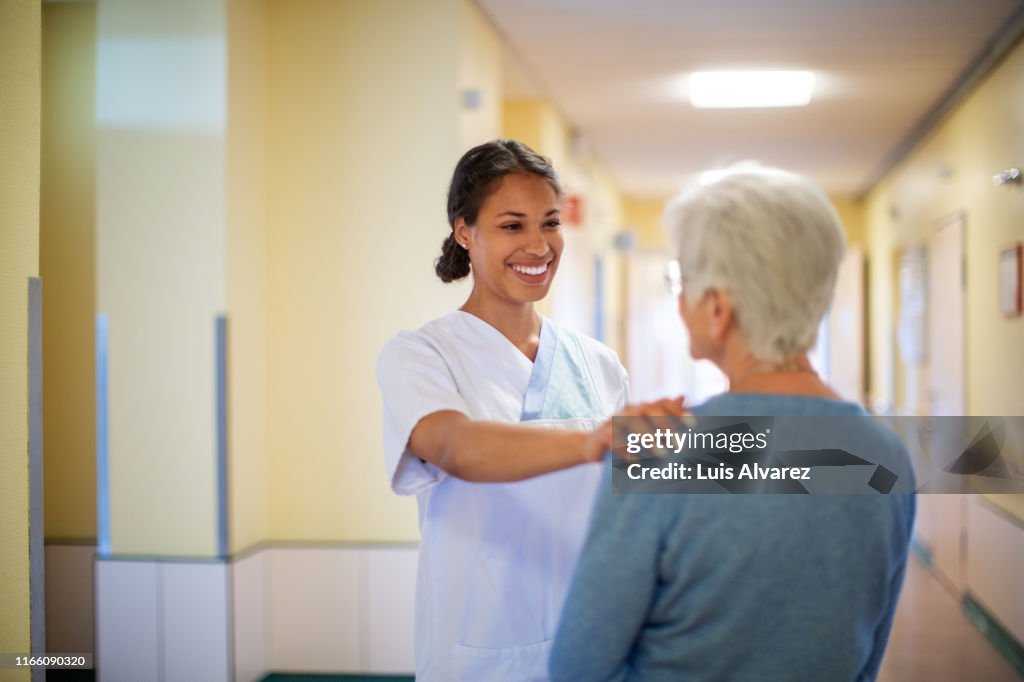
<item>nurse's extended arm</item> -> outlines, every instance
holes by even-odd
[[[417,423],[410,436],[408,446],[411,452],[455,477],[474,482],[504,482],[521,480],[588,462],[599,461],[611,443],[611,427],[609,421],[593,432],[549,429],[493,422],[473,421],[459,411],[445,410],[427,415]]]
[[[408,447],[413,454],[435,465],[450,475],[472,482],[507,482],[521,480],[585,463],[600,461],[611,445],[612,432],[610,419],[593,432],[539,428],[521,424],[510,424],[472,420],[462,413],[454,410],[442,410],[425,416],[416,424],[409,438]],[[678,398],[628,406],[619,414],[633,416],[677,416],[683,414],[682,399]]]

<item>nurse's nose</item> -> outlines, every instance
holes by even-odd
[[[541,229],[527,231],[527,237],[528,241],[523,250],[530,255],[535,256],[543,256],[549,254],[550,248],[547,240]]]

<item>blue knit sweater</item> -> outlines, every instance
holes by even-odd
[[[913,494],[867,495],[809,495],[615,494],[606,476],[555,639],[550,665],[552,680],[596,682],[601,680],[800,681],[873,680],[876,676],[889,634],[905,570],[915,506]],[[890,453],[885,460],[905,463],[904,475],[912,476],[905,449],[896,437],[852,403],[813,398],[754,394],[723,394],[693,409],[696,415],[850,416],[842,420],[808,421],[808,439],[827,437],[831,444],[852,440]]]

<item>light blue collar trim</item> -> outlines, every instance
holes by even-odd
[[[528,384],[520,421],[536,420],[540,418],[543,410],[550,374],[556,354],[558,338],[558,330],[552,321],[543,317],[537,354],[534,361]]]

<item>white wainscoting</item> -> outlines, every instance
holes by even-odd
[[[283,672],[358,672],[377,674],[414,674],[413,619],[417,551],[415,547],[272,547],[262,550],[268,574],[268,670]]]
[[[361,639],[364,635],[360,628],[360,597],[363,581],[361,568],[362,550],[323,548],[304,548],[300,549],[271,549],[266,552],[270,576],[269,610],[270,638],[270,670],[285,672],[365,671],[360,657]]]
[[[380,674],[412,674],[414,670],[413,619],[417,565],[417,551],[405,548],[369,549],[365,554],[368,570],[366,617],[365,631],[368,635],[368,670]]]
[[[158,565],[154,562],[97,560],[95,568],[96,584],[96,649],[94,662],[99,680],[106,682],[134,682],[160,679],[161,655],[159,639],[159,597]]]
[[[262,679],[270,670],[268,666],[268,593],[269,579],[266,567],[266,552],[257,551],[241,557],[232,564],[233,581],[232,602],[234,642],[234,682],[254,682]]]
[[[1024,534],[1024,528],[1019,521],[1011,520],[1006,513],[993,507],[990,503],[977,496],[970,496],[967,501],[966,583],[968,591],[985,609],[995,619],[1014,636],[1018,643],[1024,643]]]
[[[224,563],[110,559],[98,559],[96,563],[97,647],[97,677],[105,682],[134,682],[157,680],[164,682],[229,682],[231,661],[228,610],[228,569]]]
[[[230,681],[231,654],[231,634],[229,630],[229,567],[223,563],[207,564],[170,562],[159,564],[161,583],[161,624],[164,682]]]
[[[257,682],[270,672],[414,674],[413,621],[417,550],[415,546],[270,546],[255,548],[231,563],[112,559],[96,559],[96,645],[77,650],[96,652],[98,677],[105,682],[160,680],[164,682],[220,681]]]

